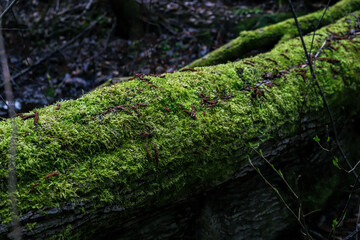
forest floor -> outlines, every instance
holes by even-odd
[[[209,0],[197,1],[141,0],[142,20],[145,24],[144,35],[137,39],[123,39],[116,36],[115,16],[107,1],[93,0],[67,1],[52,1],[31,0],[19,2],[4,18],[3,31],[10,68],[13,79],[13,88],[18,112],[24,112],[65,99],[75,99],[113,77],[130,76],[136,73],[161,73],[179,69],[235,38],[240,30],[252,29],[284,19],[290,15],[273,15],[287,9],[278,5],[278,1],[249,1]],[[333,219],[338,216],[340,208],[346,204],[348,192],[344,192],[344,201],[337,203],[336,210],[318,213],[315,222],[309,225],[315,235],[321,233],[324,238],[331,230]],[[334,235],[339,239],[355,229],[357,218],[357,203],[354,199],[350,204],[349,212],[342,226]],[[0,117],[7,117],[7,107],[2,93],[0,98]],[[305,12],[309,9],[298,2],[296,11]],[[315,5],[313,10],[325,5]],[[3,87],[0,82],[1,91],[3,94]]]
[[[24,112],[65,99],[75,99],[113,77],[130,76],[136,73],[161,73],[178,69],[235,38],[240,30],[247,28],[254,28],[282,20],[291,15],[272,15],[281,10],[275,0],[264,3],[253,1],[208,0],[198,1],[142,0],[141,8],[142,14],[141,20],[145,23],[144,35],[137,39],[123,39],[116,36],[115,16],[107,1],[94,0],[66,1],[48,1],[33,0],[22,1],[17,5],[4,17],[3,30],[13,83],[17,111]],[[0,98],[0,116],[7,116],[7,106]],[[299,3],[298,8],[304,12],[304,6]],[[251,22],[247,20],[261,16]]]

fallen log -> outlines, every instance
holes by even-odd
[[[286,41],[299,35],[293,19],[288,19],[288,20],[251,31],[244,31],[240,32],[238,37],[228,43],[198,59],[189,64],[188,67],[194,67],[209,66],[235,60],[242,58],[254,50],[263,49],[270,49],[275,45]],[[348,13],[360,9],[360,0],[342,0],[329,8],[321,22],[320,27],[325,26],[343,17]],[[317,25],[323,14],[323,10],[318,11],[298,18],[303,35],[313,31]]]
[[[244,180],[248,176],[255,176],[248,164],[248,158],[259,165],[259,157],[250,148],[263,148],[265,157],[278,156],[289,148],[296,152],[316,134],[324,133],[325,127],[329,122],[323,104],[311,82],[300,41],[294,39],[279,45],[270,52],[237,62],[155,76],[138,75],[132,80],[94,90],[79,99],[61,102],[61,109],[54,105],[36,109],[37,122],[16,116],[18,139],[16,161],[18,207],[24,239],[98,239],[111,236],[115,239],[179,239],[186,234],[206,239],[209,234],[194,232],[185,234],[182,230],[191,228],[193,221],[206,215],[206,211],[201,213],[192,212],[198,204],[191,201],[192,197],[220,186],[233,178]],[[317,76],[336,119],[340,122],[348,116],[343,113],[354,114],[360,112],[357,90],[359,86],[359,23],[354,16],[348,16],[320,30],[314,48],[319,50],[325,41],[330,43],[329,49],[323,48],[315,62]],[[261,229],[263,239],[284,229],[285,224],[280,226],[271,221],[289,222],[289,215],[281,211],[270,211],[281,207],[273,195],[256,190],[261,181],[253,182],[254,177],[249,177],[246,182],[251,188],[240,187],[247,191],[237,194],[245,198],[239,204],[246,207],[247,201],[252,201],[252,206],[264,206],[261,212],[251,211],[257,224],[245,224],[233,230],[232,235],[257,236],[256,229]],[[10,121],[2,121],[0,125],[0,238],[5,238],[11,230],[11,219],[6,182],[7,176],[8,147],[11,130]],[[178,211],[172,211],[168,204],[188,202],[189,198],[194,207],[187,207],[183,218]],[[237,220],[250,214],[244,207]],[[263,196],[269,197],[270,207],[263,203]],[[305,36],[305,43],[310,44],[312,36]],[[159,217],[160,211],[169,212],[164,218]],[[260,194],[257,200],[251,196],[256,193]],[[166,227],[154,230],[158,226]]]

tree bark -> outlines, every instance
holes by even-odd
[[[139,236],[143,239],[175,239],[184,236],[205,239],[209,236],[227,236],[231,239],[267,238],[287,227],[276,222],[287,223],[292,219],[286,210],[281,210],[281,204],[255,173],[248,165],[249,158],[258,166],[264,161],[251,149],[263,149],[264,156],[270,159],[282,169],[286,166],[294,166],[294,170],[303,168],[303,164],[312,167],[322,158],[310,143],[315,135],[324,136],[329,122],[323,104],[311,82],[305,63],[304,52],[298,39],[293,39],[279,45],[270,52],[237,62],[214,66],[192,69],[183,69],[175,73],[153,76],[137,75],[133,80],[98,89],[76,100],[66,101],[37,110],[34,114],[15,117],[18,125],[17,164],[17,190],[20,219],[25,239],[63,238],[68,239],[99,239],[113,234],[121,239],[134,239]],[[314,47],[320,54],[316,61],[316,73],[335,118],[339,122],[359,112],[360,103],[357,89],[359,85],[359,23],[354,16],[350,15],[318,31]],[[0,237],[5,238],[10,229],[9,222],[10,218],[6,182],[7,151],[10,137],[10,122],[0,122]],[[224,201],[230,204],[229,199],[238,196],[236,207],[228,206],[227,211],[239,210],[228,219],[236,219],[227,223],[221,209],[216,207],[221,198],[221,190],[241,183],[240,191]],[[315,202],[322,206],[333,189],[329,187]],[[209,200],[204,194],[217,187],[219,192],[210,194]],[[171,206],[185,207],[185,215],[181,215],[179,209]],[[312,36],[305,36],[305,43],[310,44]],[[326,38],[330,44],[320,51]],[[301,163],[296,157],[302,153],[304,157]],[[309,200],[309,209],[316,203]],[[271,207],[262,201],[267,198]],[[250,210],[261,205],[261,210]],[[302,149],[309,145],[309,152]],[[320,186],[318,180],[313,186]],[[247,220],[241,226],[242,218]],[[326,166],[322,163],[315,166]]]

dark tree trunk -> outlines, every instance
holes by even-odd
[[[116,32],[120,37],[127,39],[131,39],[136,38],[141,36],[143,32],[143,25],[141,20],[141,11],[138,3],[134,0],[109,0],[111,7],[114,12],[116,16],[117,25]]]

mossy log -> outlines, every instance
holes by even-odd
[[[259,158],[252,149],[266,148],[265,155],[277,155],[284,150],[294,146],[292,136],[302,136],[297,143],[311,139],[317,131],[324,131],[325,125],[329,123],[323,103],[312,83],[305,62],[300,40],[294,39],[279,45],[270,52],[237,62],[193,69],[183,69],[175,73],[153,76],[140,75],[129,81],[97,89],[76,100],[65,101],[36,110],[37,120],[25,114],[15,118],[17,125],[17,144],[16,165],[18,206],[24,239],[96,239],[124,226],[132,230],[133,217],[210,189],[236,176],[246,176],[249,171],[248,160]],[[350,113],[357,113],[359,109],[358,92],[360,67],[358,31],[355,25],[356,17],[350,15],[318,31],[314,48],[318,51],[327,37],[330,45],[323,49],[315,62],[317,76],[336,120],[340,121]],[[8,153],[11,131],[11,120],[0,122],[0,238],[5,238],[11,228],[7,187],[8,167]],[[272,225],[262,216],[257,224],[263,227]],[[171,233],[157,233],[161,235],[151,237],[173,238]],[[305,36],[305,43],[310,44],[312,36]],[[279,212],[268,211],[261,214],[278,214]]]
[[[247,54],[254,50],[265,49],[271,49],[275,44],[280,43],[295,37],[299,35],[293,18],[288,20],[251,31],[242,31],[237,38],[189,64],[188,67],[194,67],[209,66],[235,60],[243,57]],[[329,8],[321,22],[320,27],[325,26],[341,18],[350,12],[352,12],[360,9],[360,0],[342,0]],[[324,11],[321,10],[298,18],[299,22],[303,34],[306,34],[314,30],[322,16]]]

